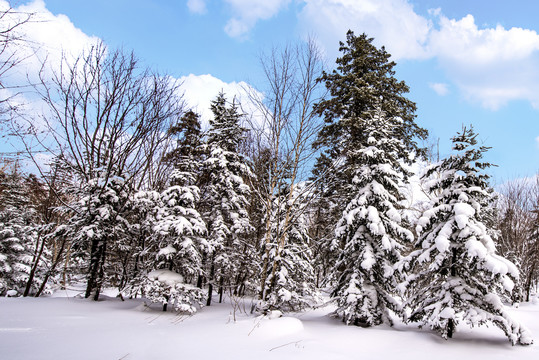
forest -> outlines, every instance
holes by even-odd
[[[211,103],[212,118],[207,125],[182,99],[182,84],[143,65],[134,53],[98,44],[75,59],[65,57],[53,72],[42,71],[38,82],[10,85],[15,92],[22,88],[44,104],[41,113],[27,113],[8,96],[0,98],[1,135],[16,137],[22,147],[16,157],[4,155],[0,171],[0,296],[42,296],[75,283],[85,283],[84,297],[98,300],[104,288],[115,287],[123,298],[141,297],[162,305],[164,310],[193,314],[225,296],[238,301],[245,297],[257,298],[251,312],[296,312],[321,304],[323,290],[337,306],[334,315],[347,324],[367,327],[391,323],[395,317],[435,329],[443,338],[451,338],[459,322],[473,326],[489,323],[501,329],[512,344],[532,344],[531,334],[508,314],[503,305],[529,301],[538,284],[539,179],[512,180],[493,189],[483,155],[488,151],[471,125],[463,124],[462,131],[452,135],[453,154],[440,159],[427,132],[416,121],[416,105],[406,97],[409,87],[395,77],[395,65],[384,47],[377,48],[369,36],[348,31],[333,69],[327,69],[313,40],[273,49],[259,59],[265,82],[261,89],[248,88],[248,104],[220,92]],[[16,36],[17,22],[0,33],[0,83],[11,75],[20,60],[17,50],[26,39]],[[17,156],[33,160],[37,171],[29,172]]]

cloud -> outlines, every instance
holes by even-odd
[[[189,10],[191,13],[200,14],[205,14],[207,11],[206,3],[205,0],[188,0],[187,2],[187,6]]]
[[[234,101],[240,105],[245,113],[254,116],[259,112],[254,104],[250,100],[249,93],[254,91],[260,96],[250,85],[244,82],[233,82],[227,83],[209,74],[201,75],[190,74],[179,79],[182,83],[181,89],[184,93],[183,97],[189,108],[201,115],[202,126],[207,128],[209,120],[213,118],[213,114],[210,109],[211,101],[214,100],[221,91],[224,93],[228,101]]]
[[[38,72],[45,61],[52,67],[58,67],[62,58],[72,59],[78,56],[85,50],[98,42],[99,38],[87,35],[75,26],[66,15],[55,15],[50,12],[42,0],[35,0],[29,3],[15,7],[9,21],[19,21],[29,14],[34,14],[31,20],[16,29],[17,35],[22,37],[24,41],[9,49],[0,56],[14,56],[22,60],[17,67],[18,78],[14,77],[13,81],[20,83],[28,75],[34,82]],[[5,10],[9,8],[9,3],[4,0],[0,0],[0,9]]]
[[[305,34],[316,33],[321,45],[331,58],[337,55],[338,41],[344,39],[347,30],[351,29],[357,34],[365,33],[375,38],[375,44],[379,46],[384,45],[394,59],[423,59],[429,56],[425,46],[432,26],[431,21],[415,13],[411,4],[405,0],[335,0],[331,1],[319,0],[304,0],[305,4],[299,15],[299,26]]]
[[[443,96],[447,95],[449,93],[449,89],[448,84],[444,83],[429,83],[429,87],[435,91],[438,95]]]
[[[289,4],[291,0],[224,0],[231,8],[234,15],[226,24],[224,29],[227,34],[231,37],[242,39],[246,37],[248,32],[253,28],[258,20],[267,20],[275,15]]]
[[[529,101],[535,108],[539,109],[539,70],[536,65],[539,61],[539,35],[533,30],[517,28],[506,29],[499,25],[494,28],[478,28],[472,15],[468,15],[459,20],[449,19],[440,14],[439,19],[439,28],[431,32],[429,42],[429,50],[437,59],[444,70],[454,82],[468,100],[480,103],[483,107],[495,110],[505,105],[510,101],[521,99]]]
[[[539,148],[539,137],[538,135],[535,139],[536,143],[536,144]]]
[[[451,19],[443,15],[443,9],[432,9],[426,17],[416,14],[410,0],[303,0],[305,4],[299,15],[299,25],[304,34],[317,33],[318,40],[330,59],[338,57],[337,48],[339,41],[344,39],[347,30],[351,29],[359,34],[364,32],[375,38],[374,42],[378,46],[384,45],[394,60],[414,60],[435,59],[450,81],[468,101],[479,104],[485,108],[496,110],[513,100],[527,100],[534,108],[539,109],[539,36],[536,31],[515,27],[507,29],[501,26],[482,28],[478,27],[473,16],[468,15],[460,19]],[[441,96],[449,89],[440,84],[429,85]]]

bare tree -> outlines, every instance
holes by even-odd
[[[268,87],[262,98],[258,92],[251,91],[250,100],[255,103],[260,114],[251,118],[251,126],[254,130],[255,153],[253,158],[264,162],[255,166],[260,168],[257,181],[253,186],[257,202],[263,204],[263,222],[262,247],[263,258],[260,282],[260,299],[265,300],[272,289],[272,285],[275,281],[276,261],[286,244],[287,232],[297,214],[292,210],[305,207],[294,206],[293,202],[306,196],[297,196],[298,182],[306,181],[309,162],[315,154],[312,145],[321,125],[319,117],[313,112],[313,106],[321,95],[317,80],[322,70],[321,56],[314,42],[310,41],[305,44],[286,47],[280,51],[275,49],[268,55],[262,56],[261,61]],[[272,215],[276,209],[285,209],[281,214],[284,221],[279,222],[279,229],[275,230]],[[285,198],[278,196],[283,187],[287,187],[287,194]],[[312,190],[308,187],[301,187],[301,191],[308,192]]]
[[[16,110],[16,107],[11,100],[17,96],[26,85],[24,84],[13,83],[8,79],[15,71],[16,67],[29,55],[25,55],[20,50],[29,43],[19,30],[34,17],[34,13],[28,13],[20,12],[9,6],[6,8],[0,8],[0,125],[7,121],[6,115],[10,112]]]
[[[70,170],[80,184],[80,190],[89,184],[98,198],[108,191],[119,186],[115,179],[122,178],[121,187],[113,191],[127,192],[150,185],[158,178],[154,173],[166,149],[167,131],[171,124],[176,123],[183,113],[183,103],[179,94],[180,83],[140,67],[133,53],[127,54],[120,50],[111,51],[101,42],[73,62],[63,59],[60,69],[55,72],[51,80],[41,76],[41,83],[36,87],[48,110],[41,120],[46,130],[43,137],[38,131],[34,132],[33,140]],[[103,236],[87,239],[85,246],[90,247],[87,298],[93,293],[96,300],[99,295],[107,254],[111,249],[119,251],[114,245],[118,240],[113,234],[105,232]],[[97,219],[96,209],[71,207],[76,216]],[[122,212],[125,204],[115,204],[109,224],[124,220]]]
[[[500,253],[516,264],[520,270],[520,280],[513,297],[517,300],[529,301],[531,289],[539,279],[538,269],[539,245],[539,220],[539,175],[532,180],[528,179],[514,180],[503,185],[500,191],[500,197],[498,203],[498,227],[500,232],[499,241]]]

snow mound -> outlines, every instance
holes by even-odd
[[[265,316],[257,318],[255,327],[250,334],[250,336],[258,338],[275,338],[299,333],[304,330],[304,326],[301,320],[293,317],[287,317],[269,318]]]
[[[147,275],[149,279],[156,280],[169,286],[174,286],[177,284],[182,284],[184,281],[183,277],[179,274],[169,270],[163,269],[159,269],[161,270],[156,270],[152,271]]]

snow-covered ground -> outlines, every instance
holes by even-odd
[[[462,325],[454,338],[446,341],[427,329],[421,330],[412,325],[398,324],[392,328],[385,326],[368,329],[345,325],[337,319],[328,316],[331,306],[278,318],[256,317],[243,312],[237,312],[237,321],[233,322],[231,302],[206,307],[191,317],[162,312],[159,305],[145,306],[141,300],[125,300],[105,296],[98,302],[80,298],[52,296],[43,298],[0,298],[0,359],[193,359],[321,359],[325,360],[344,359],[384,359],[397,358],[401,360],[442,359],[520,359],[539,359],[539,300],[510,309],[511,314],[526,325],[533,333],[536,344],[529,346],[511,346],[501,330],[493,326],[470,329]]]

